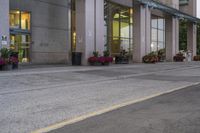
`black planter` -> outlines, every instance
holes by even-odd
[[[18,63],[13,63],[12,65],[12,69],[18,69]]]
[[[128,64],[129,62],[129,61],[128,57],[126,57],[116,56],[115,59],[115,63],[118,64]]]
[[[0,71],[4,70],[3,69],[3,65],[0,65]]]
[[[81,65],[82,58],[81,60],[82,57],[82,53],[80,52],[72,52],[72,65],[79,66]]]

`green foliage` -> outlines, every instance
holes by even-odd
[[[110,56],[110,52],[107,50],[106,50],[103,52],[104,56],[105,57],[109,57]]]
[[[179,49],[182,50],[186,51],[187,49],[187,21],[185,20],[180,20],[179,28],[180,32],[179,30],[180,34],[179,32]]]
[[[98,51],[94,51],[93,54],[94,57],[98,57],[99,56],[99,52]]]
[[[1,57],[5,59],[9,58],[12,52],[12,51],[6,48],[2,48],[0,51],[1,55]]]
[[[197,25],[197,54],[200,55],[200,23],[198,24]]]

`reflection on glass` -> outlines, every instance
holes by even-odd
[[[14,11],[10,11],[10,27],[12,28],[16,28],[16,29],[20,28],[20,12],[18,11],[12,10]]]
[[[25,12],[21,12],[21,29],[26,30],[30,30],[30,13]]]
[[[105,26],[105,35],[106,39],[103,40],[107,41],[105,43],[108,49],[110,50],[111,54],[112,55],[114,56],[119,54],[121,50],[125,50],[130,53],[131,51],[132,53],[133,43],[132,37],[133,33],[132,31],[133,25],[132,27],[133,19],[133,9],[123,6],[109,2],[106,0],[104,6],[105,6],[104,9],[105,14],[104,18]]]
[[[18,52],[19,63],[20,62],[28,62],[30,61],[29,57],[30,43],[30,35],[27,34],[26,36],[26,34],[22,35],[18,34],[20,35],[14,34],[16,35],[11,35],[10,40],[11,38],[11,49],[12,49],[17,52]]]
[[[152,31],[151,39],[152,41],[151,46],[151,50],[152,52],[156,52],[162,49],[165,49],[165,19],[163,18],[161,18],[157,16],[152,16],[152,29],[151,33]]]
[[[10,13],[10,28],[16,29],[29,30],[30,30],[30,22],[31,24],[30,19],[30,13],[28,12],[23,12],[16,10],[11,10]]]

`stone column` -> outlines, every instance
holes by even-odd
[[[0,0],[0,17],[1,15],[0,20],[0,49],[3,45],[3,47],[9,47],[10,43],[9,34],[9,0]],[[3,42],[2,40],[3,38]],[[7,42],[7,46],[6,44]]]
[[[178,30],[179,26],[178,28],[178,19],[172,16],[167,16],[166,19],[166,60],[169,61],[173,61],[173,58],[176,54],[178,50],[179,41],[178,40],[179,33]]]
[[[82,58],[82,63],[83,65],[87,65],[87,60],[89,56],[92,56],[93,51],[98,51],[102,53],[104,49],[104,21],[104,1],[102,0],[77,0],[76,3],[76,23],[77,41],[76,52],[81,52],[83,53]],[[96,3],[96,7],[95,5]]]
[[[142,62],[142,60],[143,56],[144,56],[150,52],[151,38],[151,12],[149,8],[149,7],[141,5],[137,3],[135,4],[134,21],[133,36],[134,40],[133,57],[133,61],[136,62]]]
[[[192,51],[193,55],[191,56],[195,56],[197,53],[197,25],[191,22],[188,23],[187,39],[187,50]]]

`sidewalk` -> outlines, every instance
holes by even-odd
[[[143,64],[121,65],[115,65],[107,67],[75,67],[71,66],[67,67],[59,67],[41,68],[25,69],[17,71],[7,72],[0,73],[0,108],[1,106],[0,115],[0,129],[5,133],[13,132],[18,133],[24,133],[33,131],[62,121],[67,120],[93,112],[94,112],[127,102],[148,97],[153,95],[160,94],[171,91],[200,82],[200,70],[199,72],[200,64],[198,63],[162,63],[160,64]]]

